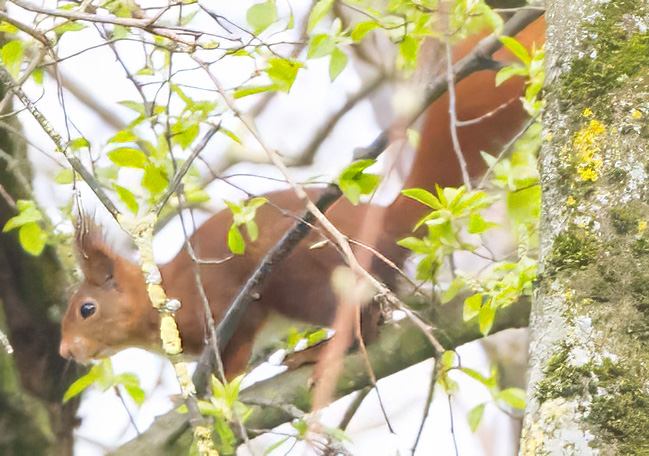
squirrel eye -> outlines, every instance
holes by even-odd
[[[84,302],[80,308],[80,313],[83,319],[86,319],[94,314],[97,308],[97,304],[94,302]]]

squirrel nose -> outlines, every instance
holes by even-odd
[[[61,357],[66,358],[64,359],[69,359],[73,358],[73,356],[70,350],[70,346],[66,340],[62,340],[60,344],[59,352]]]

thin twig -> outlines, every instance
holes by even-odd
[[[433,370],[431,373],[431,379],[425,404],[423,414],[418,431],[416,438],[411,450],[411,455],[414,456],[422,434],[426,420],[427,420],[434,395],[435,388],[437,381],[438,376],[437,361],[433,365]]]
[[[96,91],[92,93],[82,84],[75,81],[65,74],[59,71],[58,74],[60,84],[79,101],[88,107],[109,125],[118,130],[123,129],[126,125],[124,121],[115,114],[114,109],[105,106],[95,98],[93,96]],[[44,67],[48,73],[53,75],[53,71],[49,65]]]
[[[215,36],[214,34],[177,27],[152,24],[150,19],[124,18],[111,15],[99,15],[77,11],[43,8],[33,4],[20,0],[9,0],[14,4],[26,10],[42,14],[51,17],[59,17],[74,21],[84,21],[94,23],[118,25],[125,27],[140,29],[147,32],[167,38],[176,43],[178,50],[185,52],[191,52],[199,45],[195,40],[202,36]],[[192,41],[183,40],[182,35],[189,35],[193,37]]]
[[[120,399],[121,403],[125,410],[129,418],[131,424],[135,430],[137,434],[137,435],[141,435],[141,433],[136,424],[134,418],[125,401],[118,386],[116,384],[114,387],[114,391],[118,398]]]
[[[41,47],[38,51],[37,56],[30,61],[28,66],[15,84],[20,88],[25,83],[32,73],[41,62],[47,52],[46,49]],[[10,101],[11,97],[11,92],[7,91],[4,97],[0,102],[0,112],[4,112],[6,105]]]
[[[181,183],[183,178],[189,170],[194,161],[207,145],[210,140],[213,136],[220,128],[220,122],[218,125],[214,126],[205,134],[201,140],[193,149],[190,155],[176,174],[167,191],[161,199],[156,211],[158,216],[169,199],[178,188]]]
[[[11,17],[4,11],[0,11],[0,19],[14,26],[37,40],[43,44],[44,46],[49,47],[50,43],[43,33],[15,19]]]
[[[54,143],[58,151],[64,155],[70,165],[83,179],[92,190],[100,201],[116,220],[120,213],[111,200],[107,196],[94,176],[86,169],[78,158],[72,154],[71,150],[64,142],[62,138],[55,130],[49,122],[15,82],[4,66],[0,66],[0,79],[5,85],[7,89],[13,92],[28,110]]]
[[[376,391],[378,403],[389,431],[393,434],[396,435],[386,411],[377,383],[376,376],[372,367],[362,333],[361,332],[360,318],[355,318],[356,338],[359,344],[360,351],[365,362],[370,379],[370,384]],[[359,313],[360,309],[358,309]]]
[[[301,166],[312,164],[315,156],[321,145],[327,138],[333,129],[344,116],[348,112],[361,101],[380,88],[387,78],[387,73],[381,71],[375,78],[357,92],[349,97],[342,107],[335,112],[316,134],[299,157],[295,161]]]
[[[368,385],[357,392],[357,393],[353,401],[346,410],[344,415],[337,427],[338,429],[345,430],[363,402],[366,397],[372,389],[372,386]]]
[[[9,193],[6,190],[2,184],[0,184],[0,195],[12,209],[17,210],[18,210],[18,207],[16,203]],[[2,335],[0,332],[0,340]]]
[[[450,429],[455,451],[455,456],[459,456],[459,452],[458,449],[456,436],[454,426],[454,420],[452,406],[452,398],[451,394],[447,394],[449,410],[450,422]]]
[[[519,100],[519,97],[513,97],[487,113],[475,118],[464,121],[456,119],[456,127],[464,127],[469,126],[480,123],[480,122],[493,116],[502,110],[506,108],[511,104]]]
[[[464,184],[468,191],[471,191],[471,187],[470,178],[467,169],[467,164],[464,158],[459,141],[457,130],[456,100],[455,87],[452,58],[452,51],[451,46],[448,40],[445,40],[446,60],[446,74],[449,97],[449,107],[450,129],[451,137],[454,151],[458,160],[461,170]]]
[[[487,179],[495,167],[502,159],[507,152],[527,131],[538,119],[538,114],[536,114],[532,117],[531,117],[521,130],[506,144],[503,147],[493,163],[488,168],[478,184],[478,188],[482,188],[485,184]]]

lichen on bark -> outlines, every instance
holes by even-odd
[[[649,2],[637,0],[615,1],[576,0],[569,2],[549,1],[547,17],[548,29],[547,53],[548,57],[547,106],[544,118],[547,139],[540,157],[543,194],[539,286],[535,292],[530,324],[532,329],[530,380],[521,454],[646,454],[649,450],[649,409],[648,405],[649,363],[649,254],[647,227],[649,220],[649,189],[646,147],[649,88]]]

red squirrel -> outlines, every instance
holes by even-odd
[[[159,345],[159,314],[150,304],[140,267],[112,252],[97,234],[90,233],[80,237],[81,264],[85,279],[71,299],[62,323],[61,356],[82,362],[108,356],[122,349],[133,346],[151,349]],[[272,311],[292,318],[319,325],[330,325],[336,313],[336,300],[331,289],[330,275],[334,268],[343,263],[340,254],[331,246],[315,249],[309,247],[323,238],[313,231],[273,272],[266,292],[250,306],[222,355],[226,374],[230,377],[244,371],[250,356],[254,340]],[[459,142],[471,177],[478,176],[487,169],[479,151],[495,153],[518,132],[529,117],[518,99],[523,93],[524,79],[516,77],[495,88],[495,70],[482,70],[471,75],[456,85],[456,112],[460,120],[476,119],[507,103],[505,107],[469,126],[458,127]],[[401,195],[389,207],[363,205],[355,206],[341,198],[327,213],[328,218],[347,236],[372,245],[401,267],[408,251],[396,245],[397,240],[410,234],[415,222],[423,215],[425,207]],[[269,203],[257,210],[256,220],[260,229],[259,240],[247,243],[245,253],[221,264],[200,266],[200,275],[215,321],[219,321],[264,255],[294,223],[294,219],[284,215]],[[462,185],[462,175],[451,140],[447,93],[429,108],[422,130],[422,139],[410,174],[405,183],[405,188],[433,189],[435,184],[456,187]],[[196,285],[192,260],[183,248],[172,261],[160,266],[163,286],[169,298],[178,299],[182,304],[176,315],[185,354],[200,354],[205,342],[205,321],[202,302]],[[223,209],[205,222],[193,235],[190,240],[201,259],[228,257],[227,233],[232,221],[231,211]],[[526,47],[541,46],[544,40],[545,24],[542,17],[522,31],[516,38]],[[291,191],[280,191],[264,195],[275,205],[294,213],[301,213],[304,207]],[[372,239],[360,238],[364,219],[370,207],[383,220],[382,227]],[[492,58],[506,64],[516,61],[509,51],[501,48]],[[456,48],[455,58],[462,57],[477,42],[477,38]],[[383,280],[389,283],[393,270],[374,271]]]

